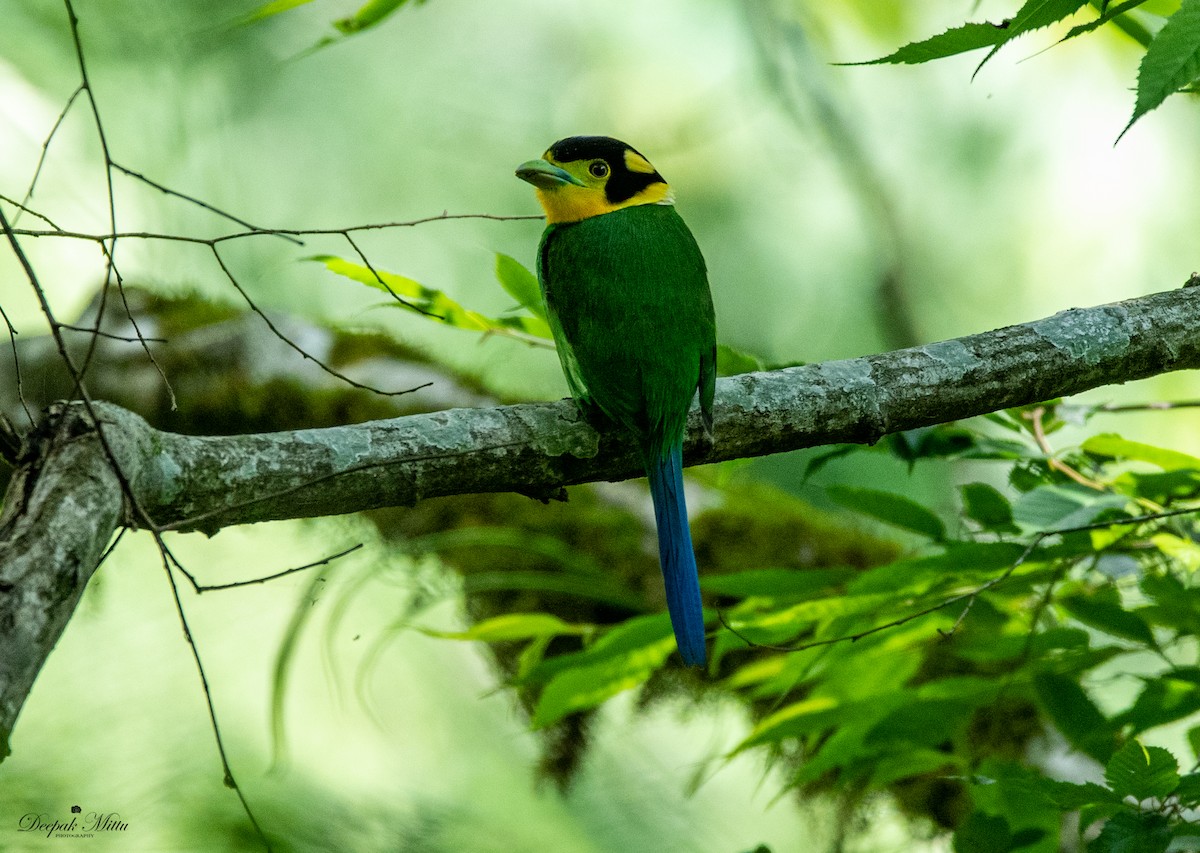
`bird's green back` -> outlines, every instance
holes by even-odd
[[[715,368],[715,318],[703,258],[692,235],[671,204],[643,204],[547,228],[539,248],[539,277],[572,395],[597,405],[607,416],[638,434],[646,447],[660,452],[682,438],[688,408],[698,389],[706,423],[711,423]]]

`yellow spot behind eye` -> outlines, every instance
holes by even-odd
[[[631,150],[625,150],[624,159],[626,167],[629,171],[647,174],[652,174],[657,170],[643,156]]]

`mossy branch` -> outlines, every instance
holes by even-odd
[[[190,437],[154,430],[138,415],[111,404],[95,404],[102,430],[142,510],[159,530],[214,532],[226,526],[267,520],[334,515],[453,494],[510,491],[545,499],[561,496],[564,485],[640,476],[638,453],[624,436],[594,431],[565,399],[555,403],[450,410],[341,427],[225,437]],[[884,354],[731,377],[717,383],[715,443],[704,440],[697,415],[684,453],[690,465],[842,442],[873,442],[889,433],[945,422],[1200,365],[1200,290],[1188,287],[1104,306],[1066,311],[1036,322]],[[0,755],[38,670],[63,629],[114,530],[134,523],[84,406],[56,406],[12,480],[0,516],[0,741]]]

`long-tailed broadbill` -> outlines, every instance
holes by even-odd
[[[715,317],[703,257],[691,232],[675,210],[673,190],[645,157],[626,143],[604,136],[574,136],[556,142],[539,158],[522,164],[515,174],[533,185],[548,222],[538,249],[537,271],[559,357],[570,391],[586,413],[598,412],[636,437],[650,485],[668,608],[678,648],[686,665],[704,665],[706,657],[704,617],[682,481],[682,450],[688,412],[697,394],[704,427],[711,433],[716,368]]]

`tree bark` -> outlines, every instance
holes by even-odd
[[[66,624],[111,535],[120,525],[141,526],[134,504],[161,530],[213,532],[234,524],[346,513],[454,494],[513,491],[544,499],[561,496],[564,485],[640,476],[640,461],[632,442],[621,435],[595,432],[566,401],[443,411],[340,427],[224,437],[191,437],[154,430],[139,416],[114,405],[96,403],[99,425],[131,492],[125,494],[82,403],[55,406],[10,484],[0,520],[0,758],[32,682]],[[721,379],[716,389],[714,442],[706,440],[694,416],[685,450],[686,464],[700,464],[842,442],[871,443],[890,433],[945,422],[1200,365],[1200,289],[1189,287],[1104,306],[1065,311],[1040,321],[894,352]]]

